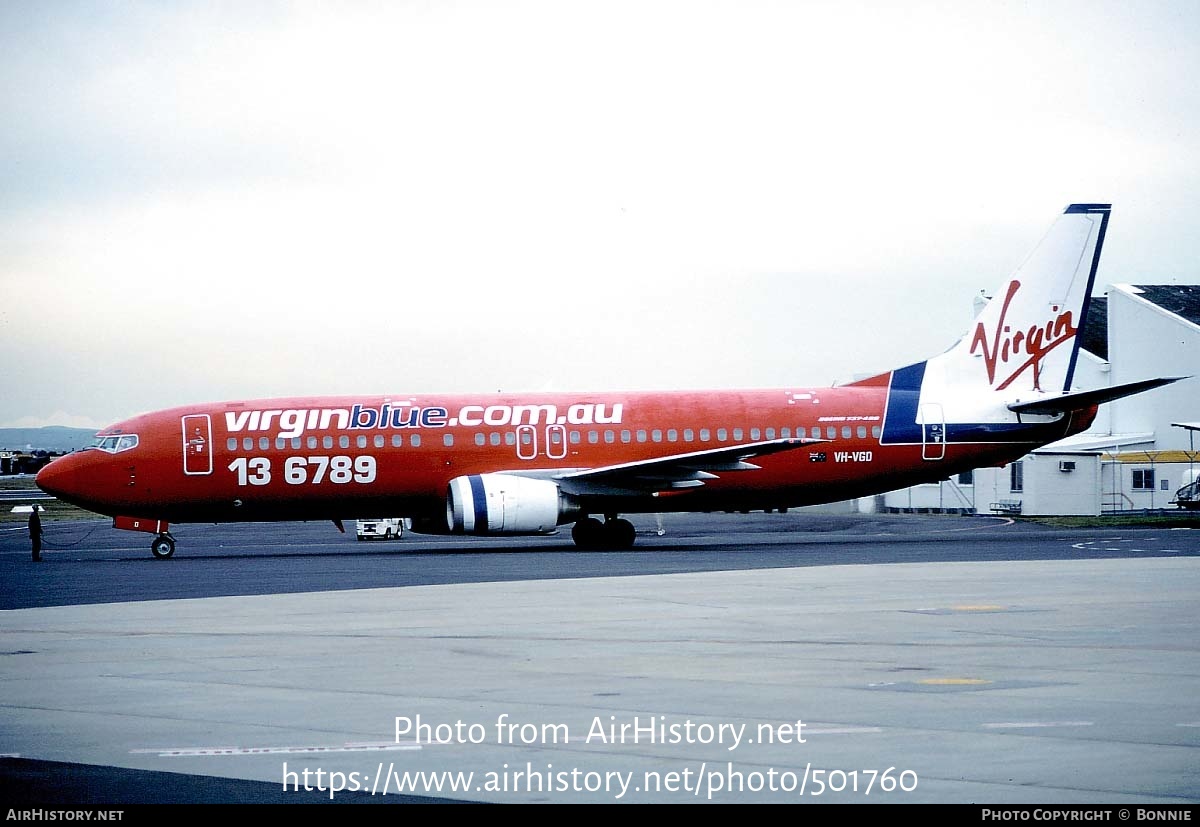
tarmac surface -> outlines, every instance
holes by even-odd
[[[1200,790],[1200,529],[1053,529],[996,518],[882,515],[856,517],[793,513],[782,515],[665,515],[660,537],[653,517],[638,518],[638,547],[625,553],[576,552],[567,535],[475,540],[407,535],[401,541],[358,543],[328,523],[178,527],[175,558],[152,560],[148,535],[114,531],[104,522],[47,523],[44,563],[30,563],[27,537],[19,527],[0,530],[0,799],[6,804],[46,806],[205,802],[388,803],[397,801],[938,803],[1195,805]]]

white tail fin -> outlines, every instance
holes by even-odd
[[[1079,346],[1078,332],[1083,328],[1110,212],[1110,204],[1074,204],[1066,208],[1036,248],[996,294],[976,320],[970,332],[949,351],[927,362],[921,399],[933,399],[947,406],[948,421],[978,421],[985,407],[996,411],[995,403],[1031,399],[1042,393],[1057,394],[1070,390]],[[964,419],[949,419],[953,408]]]

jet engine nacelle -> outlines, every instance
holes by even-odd
[[[447,524],[451,534],[497,535],[504,534],[532,534],[549,532],[578,513],[578,507],[553,482],[506,474],[482,474],[456,477],[450,481],[447,498]]]

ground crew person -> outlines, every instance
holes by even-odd
[[[39,507],[35,504],[32,509],[28,524],[28,528],[32,546],[32,562],[41,562],[41,552],[42,534],[43,532],[39,515]]]

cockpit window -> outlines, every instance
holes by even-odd
[[[97,436],[94,442],[88,447],[101,450],[110,453],[118,453],[135,448],[138,444],[138,436],[134,434],[126,434],[115,436]]]

